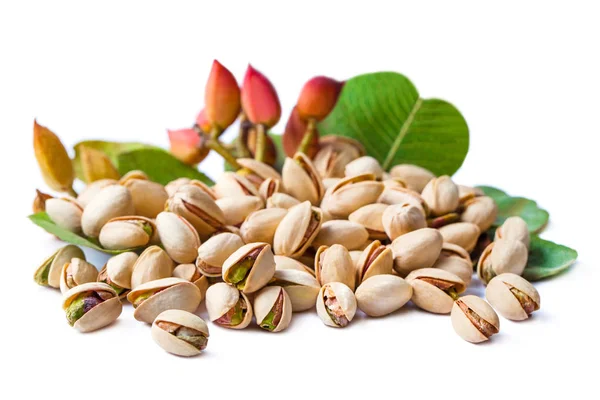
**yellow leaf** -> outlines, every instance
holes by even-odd
[[[33,142],[35,155],[44,180],[51,189],[61,192],[72,192],[72,186],[75,176],[74,170],[69,157],[65,148],[58,137],[50,130],[34,121],[34,138]]]
[[[91,148],[92,147],[80,146],[81,167],[85,180],[88,184],[101,179],[113,179],[118,180],[121,176],[105,153],[101,151]]]

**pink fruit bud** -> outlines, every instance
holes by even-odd
[[[196,118],[196,124],[200,129],[203,132],[208,134],[211,130],[211,124],[206,115],[206,110],[202,109]]]
[[[306,119],[313,118],[319,121],[323,120],[333,109],[345,82],[340,82],[324,76],[317,76],[305,83],[300,94],[297,104],[298,111],[302,119]]]
[[[241,96],[243,109],[251,122],[255,124],[261,124],[268,128],[274,126],[279,120],[281,116],[281,105],[276,90],[268,79],[261,73],[249,65],[243,83]]]
[[[205,147],[201,137],[195,129],[191,128],[184,128],[186,129],[172,130],[168,130],[168,134],[170,143],[170,151],[173,155],[186,164],[191,165],[195,165],[199,163],[207,156],[209,149]]]
[[[214,60],[205,90],[205,106],[206,118],[213,126],[218,127],[221,131],[225,129],[233,123],[237,118],[240,112],[240,90],[236,80],[231,72],[216,60]]]

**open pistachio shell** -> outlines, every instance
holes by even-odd
[[[116,185],[119,183],[113,179],[102,179],[93,182],[87,185],[85,189],[77,196],[77,201],[81,206],[85,208],[98,193],[107,186]]]
[[[512,273],[518,275],[522,275],[527,263],[528,257],[528,251],[526,247],[520,240],[500,239],[490,243],[484,251],[479,259],[477,267],[477,273],[482,282],[486,285],[494,276],[506,273]]]
[[[252,305],[246,295],[231,285],[221,282],[213,285],[209,287],[206,293],[206,306],[209,316],[210,321],[227,328],[236,329],[245,329],[250,323],[253,316],[253,312]]]
[[[439,258],[433,266],[433,268],[438,268],[453,273],[462,279],[467,287],[469,286],[472,279],[473,271],[473,265],[469,254],[461,247],[457,245],[449,243],[444,243]]]
[[[301,203],[299,200],[285,193],[281,193],[277,192],[272,194],[267,200],[267,208],[279,208],[288,209],[292,207]]]
[[[460,222],[447,225],[438,229],[445,242],[455,244],[464,248],[467,252],[471,252],[475,247],[481,232],[479,228],[476,224],[465,222]]]
[[[276,181],[281,181],[282,177],[274,168],[267,164],[251,158],[238,158],[237,161],[243,168],[239,171],[237,173],[245,177],[254,184],[257,189],[266,179],[272,179]]]
[[[393,177],[402,179],[406,184],[408,188],[419,193],[423,191],[428,182],[436,176],[433,173],[426,169],[413,164],[400,164],[393,167],[390,171],[390,175]]]
[[[407,184],[400,178],[394,177],[389,176],[382,181],[386,189],[389,188],[407,188]]]
[[[466,201],[467,201],[475,197],[484,195],[484,193],[481,189],[477,188],[475,188],[463,185],[456,185],[458,186],[459,194],[459,201],[462,206]]]
[[[224,261],[222,269],[222,277],[225,282],[234,285],[244,293],[246,294],[255,292],[263,287],[270,281],[274,274],[275,270],[275,265],[274,256],[270,245],[266,243],[250,243],[241,247],[232,254]]]
[[[363,206],[352,213],[348,216],[348,220],[363,225],[369,234],[369,238],[376,240],[385,240],[387,237],[382,219],[383,213],[388,207],[388,205],[383,203],[374,203]]]
[[[345,169],[345,176],[348,177],[360,175],[365,174],[373,174],[377,180],[381,180],[384,172],[381,166],[378,161],[374,158],[369,156],[362,156],[346,164]]]
[[[61,272],[60,283],[60,289],[63,294],[74,287],[85,283],[96,282],[98,274],[98,271],[95,266],[82,259],[76,258],[72,258],[71,261],[64,264]]]
[[[529,249],[530,239],[530,235],[529,230],[527,224],[521,217],[517,216],[512,216],[505,220],[501,226],[497,228],[495,235],[495,240],[502,239],[508,239],[521,241]]]
[[[124,186],[130,191],[132,198],[136,214],[142,216],[149,218],[154,218],[164,209],[165,203],[169,196],[163,185],[149,180],[133,179],[127,179],[122,185]]]
[[[334,244],[341,244],[349,250],[361,249],[369,238],[369,234],[363,225],[346,220],[332,220],[323,223],[319,232],[313,241],[313,245],[316,249],[321,246],[330,246]]]
[[[139,256],[133,252],[126,252],[121,254],[111,257],[100,272],[97,279],[100,282],[109,284],[117,293],[121,298],[125,296],[131,288],[131,279],[135,263]]]
[[[484,232],[492,226],[496,218],[498,210],[495,201],[491,198],[487,196],[478,196],[469,200],[464,203],[464,209],[461,215],[461,221],[474,223],[479,226],[481,232]]]
[[[225,232],[213,236],[202,244],[198,250],[198,257],[195,263],[203,274],[209,277],[222,277],[222,267],[227,258],[244,245],[243,240],[237,235],[233,233]]]
[[[262,209],[264,204],[261,198],[257,196],[237,196],[235,197],[223,197],[217,200],[216,202],[219,207],[223,211],[227,225],[239,226],[252,212]]]
[[[61,273],[63,266],[74,258],[78,258],[84,260],[86,259],[85,255],[81,249],[74,245],[68,245],[59,249],[44,261],[36,270],[34,274],[34,281],[40,285],[45,286],[49,286],[55,288],[60,288]]]
[[[378,203],[382,203],[390,205],[397,204],[403,204],[407,203],[414,206],[421,208],[425,217],[429,216],[429,209],[427,204],[419,193],[406,188],[398,187],[386,187],[377,201]]]
[[[170,277],[174,266],[172,261],[164,250],[157,246],[151,246],[144,250],[135,263],[133,269],[131,280],[131,287],[135,288],[147,282]]]
[[[307,200],[314,205],[318,205],[324,193],[324,188],[322,184],[321,179],[312,162],[304,153],[296,153],[293,158],[286,158],[282,170],[282,180],[284,191],[302,202]]]
[[[322,213],[320,209],[311,206],[310,202],[306,201],[289,209],[288,212],[281,221],[276,230],[273,242],[276,255],[283,255],[294,258],[300,257],[312,243],[321,228],[322,220]]]
[[[343,178],[324,178],[322,181],[325,191],[326,191],[334,186],[339,183],[342,179]]]
[[[316,307],[317,313],[325,325],[338,328],[342,328],[348,325],[354,317],[357,309],[357,302],[354,293],[349,287],[342,283],[338,282],[332,282],[323,285],[317,297]]]
[[[169,197],[172,197],[177,190],[181,187],[185,185],[190,184],[191,180],[191,179],[183,177],[182,177],[169,182],[166,186],[165,184],[165,190],[166,190]]]
[[[438,258],[442,248],[443,240],[441,235],[438,230],[430,228],[424,228],[410,232],[399,237],[392,242],[391,247],[394,257],[394,269],[400,276],[405,277],[412,271],[422,268],[432,267]]]
[[[390,239],[393,240],[407,233],[427,227],[427,223],[421,207],[408,203],[389,205],[382,214],[382,222],[385,232]]]
[[[413,294],[411,299],[414,304],[422,309],[433,313],[446,314],[450,312],[454,303],[455,298],[467,288],[464,283],[458,276],[446,271],[434,268],[424,268],[413,271],[406,277],[406,281],[413,287]]]
[[[67,197],[61,198],[51,198],[45,201],[45,211],[55,224],[64,229],[77,233],[81,232],[82,227],[81,224],[81,220],[83,212],[83,207],[74,199]]]
[[[275,233],[276,230],[279,224],[287,213],[287,209],[277,208],[270,208],[253,212],[247,216],[240,229],[243,240],[247,243],[258,242],[264,242],[272,245]]]
[[[493,335],[499,332],[500,325],[498,316],[489,304],[477,296],[469,295],[459,298],[452,307],[451,319],[453,327],[457,334],[467,341],[473,343],[479,343],[487,340]]]
[[[208,342],[209,334],[209,329],[205,322],[199,317],[189,312],[180,310],[166,310],[159,314],[152,323],[151,334],[155,342],[166,351],[173,354],[186,357],[195,356],[205,349]]]
[[[320,285],[314,276],[307,272],[290,269],[285,270],[276,270],[273,278],[268,286],[279,286],[284,288],[291,300],[293,312],[298,312],[310,309],[315,306],[317,296],[320,289]]]
[[[422,197],[428,205],[432,215],[437,216],[446,214],[455,211],[459,205],[459,195],[457,185],[453,182],[449,176],[440,176],[442,177],[435,178],[428,182],[421,194]]]
[[[257,189],[253,183],[245,177],[233,172],[224,172],[219,178],[213,188],[214,192],[218,198],[246,196],[259,196]]]
[[[114,218],[108,221],[102,228],[100,232],[99,239],[100,243],[104,248],[112,250],[121,250],[134,249],[144,247],[149,244],[156,231],[156,226],[154,222],[147,218],[139,216],[124,216]]]
[[[519,275],[508,273],[504,273],[493,278],[488,284],[486,288],[486,297],[495,310],[496,310],[504,317],[511,320],[519,321],[527,319],[533,312],[539,310],[540,306],[540,295],[533,285]]]
[[[345,168],[348,163],[364,155],[365,150],[361,143],[353,139],[334,135],[327,135],[319,139],[319,150],[315,156],[313,163],[320,176],[324,179],[338,177],[343,177]]]
[[[335,244],[329,247],[325,246],[321,246],[317,251],[315,259],[315,266],[316,278],[320,285],[324,285],[331,282],[340,282],[346,285],[353,291],[355,287],[355,268],[351,258],[347,249],[340,245]]]
[[[272,196],[276,193],[280,192],[282,184],[280,180],[275,179],[271,178],[266,178],[261,184],[258,191],[260,196],[265,202]]]
[[[375,203],[384,189],[383,183],[375,180],[374,174],[363,174],[343,179],[328,192],[327,198],[321,206],[334,216],[338,218],[346,218],[352,213],[365,205]]]
[[[292,303],[288,294],[285,289],[279,286],[269,286],[262,289],[255,295],[253,307],[257,323],[261,328],[270,332],[279,332],[287,328],[291,322],[292,314]]]
[[[356,280],[358,286],[367,279],[373,276],[384,274],[392,274],[393,270],[393,254],[391,249],[377,241],[373,242],[362,251],[359,258],[355,263],[356,271]]]
[[[394,275],[386,274],[371,277],[362,282],[356,291],[355,295],[359,309],[369,316],[376,317],[387,315],[399,309],[407,303],[412,298],[412,286],[402,278]]]
[[[83,333],[93,331],[109,325],[118,318],[122,311],[122,304],[115,292],[109,285],[103,283],[93,282],[89,282],[75,287],[64,293],[63,308],[67,313],[67,317],[72,326]]]
[[[174,213],[168,212],[160,212],[156,219],[156,224],[159,237],[163,247],[172,260],[178,263],[191,263],[195,261],[198,255],[198,249],[201,244],[199,236],[193,225],[184,218]]]
[[[117,185],[111,185],[102,189],[90,202],[85,208],[81,219],[83,233],[88,237],[95,238],[99,236],[101,228],[111,219],[122,216],[133,215],[135,211],[132,198],[130,193],[125,187]]]
[[[299,271],[306,272],[315,277],[315,272],[312,268],[301,262],[295,259],[286,256],[276,255],[275,254],[274,258],[276,265],[276,270],[294,270]],[[313,261],[310,265],[314,265],[314,259]]]
[[[149,178],[147,174],[143,171],[139,170],[131,170],[121,177],[121,178],[118,183],[123,186],[127,181],[135,179],[140,180],[149,180]]]

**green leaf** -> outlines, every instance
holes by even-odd
[[[165,185],[171,181],[178,178],[185,177],[199,180],[209,185],[214,184],[208,177],[195,168],[185,164],[168,152],[158,148],[143,148],[120,153],[116,157],[116,166],[118,170],[122,175],[132,170],[140,170],[146,173],[151,180]]]
[[[543,239],[536,235],[531,235],[530,248],[528,262],[523,274],[523,277],[530,281],[535,281],[554,276],[568,269],[576,260],[578,256],[577,251],[568,247]]]
[[[428,169],[437,175],[451,175],[458,170],[467,155],[469,144],[469,131],[465,120],[459,111],[450,103],[437,99],[422,99],[411,81],[403,75],[392,72],[380,72],[357,76],[346,82],[336,106],[329,116],[319,124],[318,129],[324,134],[337,134],[357,139],[364,145],[369,155],[377,158],[386,170],[399,163],[407,163],[416,164]]]

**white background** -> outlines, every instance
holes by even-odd
[[[594,2],[499,2],[408,2],[361,2],[256,2],[141,2],[2,2],[0,9],[0,131],[2,224],[0,359],[2,398],[23,398],[34,395],[50,398],[215,398],[239,396],[254,398],[333,398],[338,395],[389,398],[465,397],[472,398],[567,396],[578,399],[597,398],[598,360],[598,204],[599,64],[597,59],[600,31]],[[275,131],[281,131],[303,83],[317,73],[344,79],[362,73],[383,70],[399,71],[411,78],[424,97],[439,97],[451,101],[463,112],[471,131],[470,153],[455,179],[466,184],[490,184],[537,200],[552,216],[544,237],[578,249],[580,257],[575,267],[562,276],[538,284],[543,309],[527,322],[514,323],[501,319],[501,333],[487,344],[476,346],[464,342],[453,332],[449,317],[426,314],[410,307],[383,319],[358,318],[345,330],[327,329],[312,312],[295,316],[288,331],[270,335],[255,328],[240,332],[211,327],[208,351],[192,360],[169,356],[153,343],[148,327],[132,319],[130,305],[113,327],[83,336],[65,322],[59,293],[33,284],[33,270],[61,243],[26,221],[36,187],[44,188],[31,148],[33,118],[57,132],[68,147],[82,139],[136,140],[167,146],[166,129],[190,126],[203,104],[203,89],[213,58],[217,58],[241,79],[249,61],[276,84],[285,114]],[[220,161],[211,158],[201,167],[213,176],[219,171]],[[89,258],[101,267],[106,258],[88,250]]]

